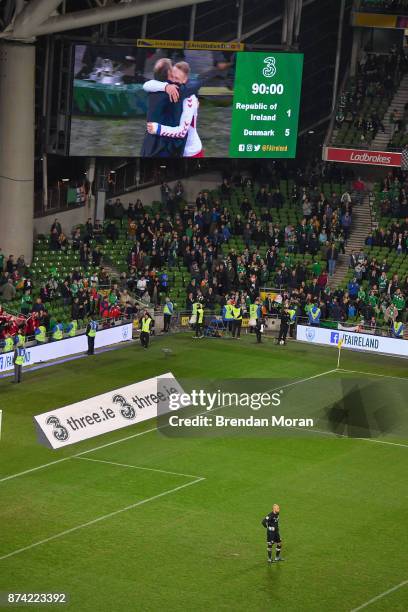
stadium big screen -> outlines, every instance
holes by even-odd
[[[255,52],[239,51],[141,48],[134,46],[103,46],[76,45],[73,88],[70,145],[70,156],[168,157],[295,158],[303,60],[303,55],[295,53]],[[179,100],[175,101],[163,90],[169,82],[178,85]]]

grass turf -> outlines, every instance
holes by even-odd
[[[1,560],[0,591],[67,591],[70,597],[69,609],[76,610],[266,610],[310,611],[350,610],[407,579],[405,560],[407,545],[406,518],[407,492],[406,487],[407,447],[359,440],[309,434],[271,437],[170,438],[154,430],[76,458],[70,458],[37,471],[1,482],[1,532],[0,557],[73,528],[69,533]],[[0,479],[19,472],[152,429],[152,420],[57,452],[46,449],[37,444],[31,416],[171,370],[178,379],[259,378],[301,380],[336,368],[337,350],[295,343],[280,348],[269,342],[257,347],[251,335],[238,342],[226,340],[194,340],[184,335],[154,340],[148,352],[135,345],[93,357],[25,373],[23,385],[13,386],[8,378],[0,381],[0,400],[3,411],[3,430],[0,445]],[[376,378],[372,373],[406,378],[406,361],[343,350],[341,368],[372,374],[334,373],[295,385],[288,390],[288,409],[302,415],[314,408],[317,416],[338,398],[345,380],[361,385],[362,393],[371,388],[389,398],[399,420],[395,434],[384,433],[380,439],[406,445],[405,403],[408,380]],[[284,564],[266,565],[265,534],[260,522],[275,500],[280,504]],[[407,587],[397,590],[369,605],[369,610],[407,610]],[[88,461],[94,459],[200,476],[206,479],[195,483],[191,477]],[[165,359],[161,348],[171,347],[173,355]],[[95,523],[94,519],[113,513],[110,517]]]

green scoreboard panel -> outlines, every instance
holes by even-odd
[[[235,79],[229,157],[258,158],[295,158],[296,150],[303,61],[303,54],[289,53],[242,52],[237,54],[237,61]]]

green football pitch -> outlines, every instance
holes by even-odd
[[[0,547],[0,592],[5,593],[67,592],[70,601],[60,608],[81,611],[305,611],[408,610],[407,524],[408,411],[408,382],[407,361],[344,350],[337,370],[337,350],[293,342],[283,348],[269,340],[258,346],[249,334],[239,342],[225,339],[193,340],[188,334],[154,339],[146,352],[136,343],[98,355],[24,373],[22,385],[12,385],[10,377],[0,380],[0,408],[4,409],[0,449],[1,538]],[[55,452],[37,443],[32,416],[170,371],[181,381],[232,379],[267,379],[272,388],[283,388],[283,407],[288,416],[316,417],[318,425],[313,431],[286,430],[280,435],[251,435],[241,431],[210,436],[171,436],[150,420]],[[267,565],[265,533],[260,520],[279,502],[284,562]],[[32,610],[47,609],[33,604]],[[162,348],[172,349],[167,357]]]

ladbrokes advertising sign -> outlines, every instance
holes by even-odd
[[[323,157],[327,161],[360,164],[391,166],[401,167],[401,153],[397,152],[388,152],[351,149],[329,147],[325,147]]]
[[[93,437],[119,429],[156,417],[160,408],[160,415],[169,409],[169,399],[172,394],[181,394],[185,392],[170,372],[159,376],[96,396],[89,399],[35,416],[34,420],[40,443],[55,449],[61,448]]]

